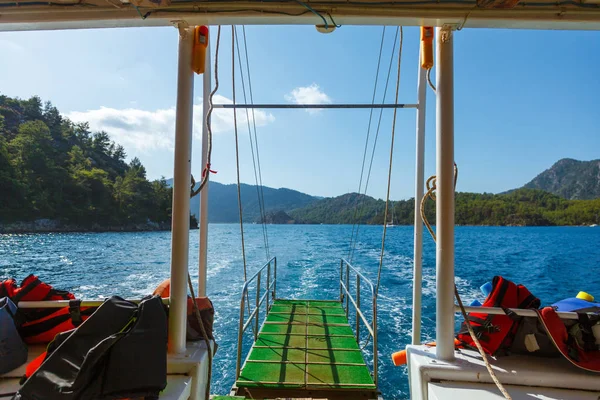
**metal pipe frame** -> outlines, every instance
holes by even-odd
[[[47,309],[52,308],[60,308],[69,307],[71,300],[48,300],[46,301],[21,301],[17,303],[18,307],[24,309],[43,308]],[[97,307],[103,304],[106,300],[81,300],[80,305],[82,307]],[[170,305],[170,298],[163,298],[161,302],[165,305]],[[126,301],[138,304],[142,301],[139,299],[126,299]]]
[[[420,63],[421,57],[421,53],[419,56],[418,93],[418,106],[416,116],[416,146],[415,169],[415,193],[414,216],[414,241],[413,264],[413,296],[412,319],[412,344],[417,345],[421,343],[422,284],[422,264],[423,242],[423,223],[421,215],[421,203],[424,193],[425,128],[426,126],[426,104],[427,84],[426,77],[427,71],[421,67]]]
[[[207,296],[207,279],[208,227],[208,202],[210,173],[207,172],[207,183],[200,193],[199,224],[199,261],[198,296],[203,297]],[[212,85],[211,78],[211,71],[210,40],[206,49],[206,62],[205,71],[203,75],[203,114],[201,162],[202,169],[207,165],[208,159],[208,125],[207,116],[209,108],[209,97]]]
[[[135,27],[171,26],[174,21],[186,20],[190,25],[288,25],[292,24],[307,25],[322,24],[322,20],[300,4],[287,1],[231,1],[213,1],[191,4],[184,2],[173,2],[170,6],[159,8],[142,20],[136,10],[126,4],[118,7],[111,3],[91,7],[53,4],[26,7],[13,0],[11,7],[3,7],[0,31],[15,31],[53,29],[78,29]],[[439,3],[428,5],[402,4],[402,2],[383,4],[365,2],[360,4],[353,4],[337,1],[310,3],[320,11],[333,14],[337,23],[343,25],[440,26],[448,24],[470,28],[550,29],[595,30],[600,29],[600,13],[598,9],[547,3],[541,5],[534,1],[530,5],[508,9],[474,8],[468,1],[464,5]]]
[[[465,306],[465,311],[468,313],[474,312],[475,313],[482,313],[496,315],[507,315],[505,309],[494,307],[485,307]],[[539,316],[534,309],[529,309],[507,308],[515,314],[519,316],[528,317],[533,317],[537,318]],[[558,317],[562,319],[571,320],[577,320],[581,313],[573,312],[557,312]],[[454,305],[454,312],[461,312],[459,305]]]
[[[344,291],[348,296],[352,305],[354,306],[357,311],[357,314],[363,322],[367,328],[368,332],[372,335],[374,335],[374,331],[371,325],[366,318],[362,312],[354,299],[349,293],[349,291],[345,284],[341,281],[341,285]]]
[[[255,332],[254,341],[256,341],[258,332],[259,322],[259,310],[264,301],[269,305],[269,295],[275,300],[276,292],[276,281],[277,261],[276,257],[273,257],[266,263],[253,275],[244,283],[242,290],[240,305],[240,314],[238,330],[237,350],[236,369],[236,379],[239,377],[242,366],[243,335],[255,318]],[[255,280],[257,280],[257,284],[256,305],[253,311],[249,315],[247,320],[245,320],[245,309],[246,305],[245,301],[248,292],[249,286]],[[260,297],[260,290],[261,274],[267,268],[267,282],[264,295]],[[271,262],[274,266],[273,273],[274,271],[273,282],[269,280]],[[268,306],[265,315],[266,316],[268,312]]]
[[[437,34],[436,59],[437,63],[436,74],[436,170],[437,180],[436,203],[436,341],[436,355],[438,359],[445,361],[454,361],[454,221],[454,118],[453,45],[453,31],[448,28],[438,29]]]
[[[356,311],[356,337],[357,343],[359,342],[360,338],[360,325],[358,317],[358,310],[360,310],[360,276],[356,274],[356,302],[357,306]]]
[[[61,308],[68,307],[71,300],[49,300],[47,301],[22,301],[18,303],[18,307],[24,309],[44,308],[48,309],[53,308]],[[491,307],[486,307],[464,306],[466,312],[485,313],[495,315],[506,315],[505,310],[501,308]],[[537,317],[536,312],[532,309],[526,309],[508,308],[518,316],[531,317]],[[577,320],[581,313],[573,312],[556,312],[560,319]],[[80,307],[97,307],[103,304],[105,300],[81,300]],[[139,299],[127,299],[125,300],[136,304],[142,301]],[[169,298],[163,298],[162,303],[168,306],[170,302]],[[460,312],[460,306],[454,305],[454,312]],[[262,295],[260,304],[262,305],[263,299],[267,301],[266,294]],[[360,306],[358,295],[356,304]],[[270,285],[270,288],[274,288],[274,285]]]
[[[175,134],[175,142],[172,217],[171,277],[168,349],[170,353],[179,354],[185,352],[186,346],[187,305],[189,244],[190,183],[191,177],[192,132],[193,124],[193,99],[194,77],[192,67],[192,56],[193,30],[180,23],[179,28],[180,35],[179,42],[177,92]]]
[[[212,108],[235,109],[372,109],[417,108],[418,104],[214,104]]]
[[[377,323],[377,297],[375,294],[375,288],[372,282],[346,260],[341,258],[340,267],[340,298],[346,297],[346,316],[348,316],[349,308],[349,301],[353,305],[356,311],[357,319],[356,323],[357,329],[356,335],[357,343],[359,343],[359,316],[370,334],[373,338],[373,378],[376,385],[378,380],[378,346]],[[361,281],[365,282],[371,292],[372,302],[372,308],[373,316],[370,324],[360,309],[360,292],[361,288],[360,283]],[[349,291],[349,271],[351,270],[356,274],[357,284],[357,302],[352,296]],[[346,282],[344,282],[343,275],[344,265],[346,268]]]

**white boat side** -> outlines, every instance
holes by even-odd
[[[470,5],[455,5],[433,2],[417,6],[404,1],[381,2],[365,0],[361,2],[306,2],[332,13],[338,23],[346,25],[424,25],[442,27],[437,34],[437,147],[436,168],[438,179],[437,207],[436,288],[436,349],[420,345],[408,345],[409,379],[412,399],[482,398],[498,399],[497,389],[493,386],[478,354],[454,349],[454,190],[453,183],[454,137],[453,37],[459,27],[600,30],[600,8],[581,8],[570,4],[561,5],[535,0],[522,7],[510,9],[475,9]],[[1,0],[0,31],[163,26],[176,25],[180,30],[175,152],[171,281],[169,333],[168,390],[161,395],[161,399],[202,399],[207,381],[208,360],[206,346],[185,342],[185,327],[189,241],[187,233],[192,132],[191,112],[193,105],[190,63],[191,47],[189,26],[204,24],[238,24],[253,25],[297,24],[314,25],[322,22],[297,2],[283,1],[221,1],[194,3],[175,1],[167,6],[148,10],[149,14],[144,19],[127,3],[114,4],[105,0],[89,0],[97,6],[92,9],[52,4],[28,6],[22,2]],[[498,376],[515,398],[574,399],[600,398],[600,381],[599,376],[578,370],[560,360],[545,363],[536,358],[512,357],[492,361]],[[16,370],[0,378],[0,393],[19,387],[16,374],[23,371]],[[206,244],[200,246],[200,293],[206,284]],[[208,196],[201,196],[201,227],[205,222]],[[417,168],[421,175],[417,175],[416,194],[422,196],[422,169]],[[415,257],[420,257],[421,237],[415,234]],[[204,80],[204,94],[210,92],[210,77]],[[424,124],[418,123],[418,137],[424,136]],[[420,277],[420,261],[415,263],[415,277]],[[203,129],[203,155],[206,150],[206,129]],[[424,102],[419,99],[420,111],[424,114]],[[420,304],[420,296],[415,296],[415,309]],[[587,0],[585,4],[599,4],[599,0]],[[39,351],[32,348],[30,357]],[[413,344],[421,340],[415,335]],[[285,15],[302,12],[302,15]]]

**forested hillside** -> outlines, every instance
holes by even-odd
[[[590,200],[567,200],[542,190],[528,189],[521,189],[505,194],[456,193],[456,225],[506,225],[529,226],[562,225],[586,225],[600,223],[600,199]],[[294,210],[289,213],[297,223],[318,223],[343,224],[357,222],[363,224],[382,224],[384,220],[385,201],[354,193],[320,200],[304,208]],[[394,213],[393,220],[395,224],[411,225],[414,221],[414,199],[391,202],[389,213]],[[426,204],[426,215],[431,223],[435,224],[435,203],[429,200]],[[387,222],[393,221],[391,214]]]
[[[62,116],[50,102],[43,103],[38,96],[23,100],[0,95],[0,232],[3,225],[30,221],[49,220],[78,229],[125,229],[166,228],[170,226],[172,190],[165,179],[148,181],[144,167],[136,157],[127,164],[124,148],[112,141],[107,132],[91,132],[88,123],[75,123]],[[599,161],[583,162],[564,158],[529,184],[560,192],[565,197],[588,197],[590,200],[571,200],[537,189],[524,188],[502,194],[456,193],[456,223],[462,225],[587,225],[600,223],[600,199],[595,198],[600,182]],[[385,201],[354,193],[322,199],[289,189],[262,188],[269,223],[350,224],[383,224]],[[211,182],[209,190],[209,222],[238,222],[237,186]],[[257,186],[242,184],[241,193],[245,221],[260,222]],[[413,199],[392,202],[388,220],[398,224],[413,224]],[[429,202],[426,209],[429,220],[435,222],[434,202]],[[197,195],[192,201],[192,212],[197,213],[199,205]],[[192,216],[192,226],[197,224]]]
[[[84,228],[94,226],[124,226],[149,222],[164,226],[169,224],[171,213],[172,191],[164,180],[148,181],[144,167],[136,157],[127,164],[124,148],[112,141],[106,132],[91,132],[88,123],[74,123],[62,116],[57,108],[35,96],[27,100],[23,100],[0,95],[0,223],[9,223],[45,219],[58,220],[62,223]]]

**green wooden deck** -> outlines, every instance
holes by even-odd
[[[278,392],[310,393],[314,394],[324,390],[328,392],[364,392],[367,398],[371,398],[376,388],[340,302],[336,301],[302,300],[275,300],[236,383],[238,393],[253,392],[257,389],[262,393],[274,388]]]

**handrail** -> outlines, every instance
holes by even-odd
[[[496,307],[468,306],[464,306],[465,310],[468,313],[474,312],[475,313],[482,313],[496,315],[507,315],[505,309]],[[538,317],[538,315],[534,309],[529,309],[507,308],[518,316],[531,317]],[[565,319],[576,320],[579,318],[579,314],[576,312],[557,312],[558,318]],[[460,306],[456,305],[454,307],[456,312],[460,312]]]
[[[369,333],[373,339],[373,379],[376,386],[378,379],[378,349],[377,326],[377,297],[375,293],[375,287],[372,282],[346,260],[342,258],[340,262],[340,301],[344,306],[344,296],[346,300],[345,309],[347,318],[349,314],[349,305],[351,301],[356,313],[356,338],[358,345],[360,342],[360,321],[362,321]],[[361,281],[365,282],[371,291],[372,303],[372,321],[370,324],[360,309],[360,303]],[[356,275],[356,301],[349,292],[350,276],[350,270]],[[346,273],[344,283],[344,268]]]
[[[59,308],[68,307],[73,300],[45,300],[41,301],[19,301],[17,304],[19,308],[25,308],[29,309],[36,308]],[[102,305],[106,300],[77,300],[80,301],[79,306],[84,307],[98,307]],[[139,299],[126,299],[126,301],[134,303],[139,303],[142,301]],[[169,305],[169,298],[163,298],[162,301],[164,305]]]
[[[418,108],[418,104],[362,104],[358,103],[350,104],[288,104],[290,103],[282,104],[241,104],[213,104],[213,108],[234,109],[383,109],[406,108]]]
[[[254,330],[254,341],[256,341],[258,332],[260,306],[266,301],[266,309],[265,316],[270,308],[270,297],[273,301],[276,297],[277,261],[276,257],[273,257],[268,261],[253,275],[243,284],[240,306],[240,315],[238,333],[237,349],[236,372],[236,380],[238,379],[241,371],[243,336],[244,333],[252,323],[254,318],[255,327]],[[257,281],[256,290],[256,301],[254,309],[250,312],[247,320],[245,320],[246,310],[246,299],[248,296],[248,291],[249,285],[255,280]],[[266,268],[266,278],[265,293],[260,297],[261,287],[261,281],[262,273]],[[271,282],[271,264],[273,264],[273,278]]]

